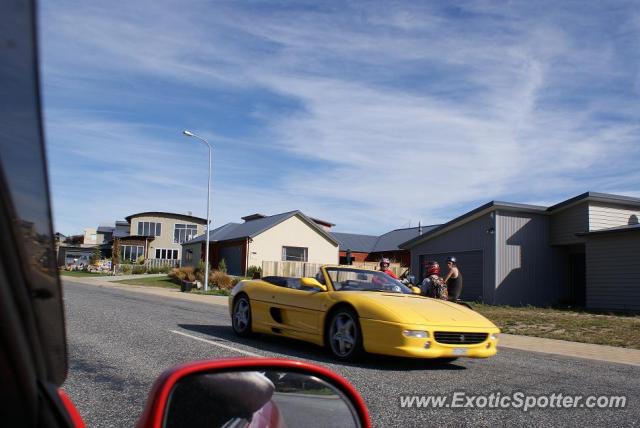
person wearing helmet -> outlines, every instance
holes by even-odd
[[[439,299],[448,300],[448,296],[446,284],[440,274],[440,269],[438,261],[427,261],[425,264],[425,270],[426,276],[420,286],[421,294],[430,297]]]
[[[395,279],[399,279],[398,278],[393,271],[389,268],[390,266],[390,260],[387,258],[382,258],[379,264],[380,268],[380,270]]]
[[[462,290],[462,276],[457,265],[457,260],[454,256],[447,257],[447,266],[449,270],[444,280],[447,286],[449,300],[454,301],[459,301]]]

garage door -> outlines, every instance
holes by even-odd
[[[223,247],[219,249],[219,260],[224,259],[227,267],[228,274],[233,275],[242,275],[242,245],[237,245],[239,246]]]
[[[483,256],[482,251],[466,251],[468,252],[444,253],[426,254],[420,256],[420,268],[421,278],[424,278],[424,262],[432,260],[436,261],[440,264],[441,270],[441,276],[445,277],[448,271],[446,265],[446,258],[452,255],[456,257],[458,262],[458,266],[463,278],[463,286],[461,298],[466,301],[481,301],[483,296]]]

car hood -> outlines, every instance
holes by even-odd
[[[462,305],[442,300],[413,295],[392,293],[370,292],[366,291],[360,292],[350,292],[345,292],[353,295],[350,301],[358,301],[358,311],[362,317],[386,321],[413,324],[424,324],[438,326],[456,326],[488,328],[497,328],[492,322],[480,314]]]

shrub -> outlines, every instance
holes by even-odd
[[[246,276],[250,278],[253,278],[256,273],[260,275],[261,275],[261,267],[257,266],[250,266],[247,270]]]
[[[196,280],[196,276],[194,272],[194,267],[183,267],[181,268],[172,268],[168,275],[175,283],[180,284],[184,281],[192,282]]]
[[[122,273],[125,274],[130,274],[132,271],[132,265],[128,264],[122,264],[120,268]]]
[[[224,272],[219,270],[211,272],[209,279],[209,284],[218,288],[222,290],[230,290],[233,286],[233,279]]]
[[[136,259],[135,263],[139,265],[143,265],[145,261],[145,260],[144,256],[140,256]]]
[[[227,270],[226,260],[223,258],[222,258],[219,263],[218,266],[218,270],[226,274]]]
[[[146,272],[146,266],[142,265],[134,265],[133,267],[132,265],[132,269],[131,273],[134,274],[142,274]]]
[[[179,268],[173,268],[168,274],[168,275],[172,280],[174,282],[178,284],[181,284],[184,279],[186,278],[186,273],[185,275],[184,271]]]
[[[168,266],[167,265],[163,266],[160,266],[152,267],[147,270],[147,273],[152,274],[157,274],[161,273],[168,274],[171,270],[172,269]]]
[[[99,247],[96,247],[90,257],[90,263],[92,266],[96,266],[100,264],[99,263],[102,257]]]
[[[196,280],[200,282],[200,283],[204,283],[205,264],[204,261],[200,260],[197,266],[194,270],[194,274],[196,278]]]

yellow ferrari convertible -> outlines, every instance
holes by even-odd
[[[242,281],[235,286],[229,297],[229,307],[233,329],[238,336],[246,337],[254,333],[263,333],[299,339],[327,347],[339,360],[353,360],[364,352],[396,356],[453,360],[459,357],[485,358],[496,354],[499,329],[490,321],[478,313],[459,304],[417,295],[413,290],[382,272],[345,266],[323,266],[314,278],[265,277],[261,279]]]

